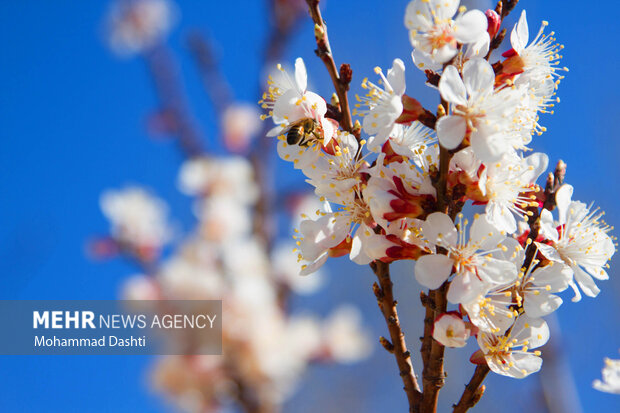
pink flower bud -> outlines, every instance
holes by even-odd
[[[492,9],[488,9],[485,13],[488,23],[488,27],[487,32],[492,40],[498,32],[501,25],[501,19],[499,15]]]

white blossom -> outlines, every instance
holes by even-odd
[[[101,209],[106,217],[110,222],[112,236],[119,242],[136,249],[158,250],[171,240],[173,231],[168,221],[168,207],[163,201],[142,188],[138,187],[129,187],[119,190],[109,190],[103,193],[100,200]]]
[[[513,233],[518,229],[514,214],[524,218],[527,214],[527,207],[539,205],[534,199],[536,190],[535,183],[539,176],[546,170],[548,162],[548,156],[542,153],[536,153],[524,159],[517,156],[506,156],[498,162],[490,163],[483,171],[479,181],[479,185],[482,195],[489,199],[485,211],[488,218],[499,230],[509,233]]]
[[[474,221],[470,229],[469,242],[465,237],[465,228],[468,222],[462,220],[462,215],[456,227],[451,218],[443,213],[437,212],[429,215],[423,225],[423,237],[431,243],[447,250],[447,254],[431,254],[422,256],[416,263],[415,272],[416,279],[423,285],[431,289],[439,288],[450,276],[454,272],[455,276],[450,285],[447,296],[449,301],[456,304],[470,301],[487,290],[489,285],[505,283],[515,277],[517,270],[512,262],[494,257],[493,253],[507,249],[503,244],[507,237],[490,224],[485,215],[478,216]]]
[[[280,64],[277,69],[282,73],[277,77],[270,77],[268,89],[260,102],[263,108],[268,110],[268,114],[260,116],[263,120],[271,116],[276,126],[266,134],[271,137],[281,135],[287,132],[291,125],[300,120],[306,118],[314,119],[321,127],[323,134],[323,144],[326,145],[330,140],[335,132],[334,122],[325,118],[327,108],[325,100],[317,94],[307,90],[307,73],[303,60],[299,57],[295,63],[295,73],[292,79]]]
[[[381,79],[378,85],[365,79],[361,86],[368,91],[364,97],[360,97],[356,95],[358,102],[355,106],[354,114],[360,113],[363,117],[363,128],[365,132],[372,136],[368,139],[368,149],[372,151],[378,151],[380,147],[384,144],[394,131],[396,124],[395,122],[403,111],[402,97],[405,92],[405,66],[401,59],[395,59],[391,69],[389,69],[386,77],[379,66],[375,68],[375,73],[379,75]],[[362,104],[369,108],[364,110],[361,109]]]
[[[444,70],[439,83],[439,90],[443,99],[450,103],[452,108],[451,114],[440,118],[437,124],[437,134],[440,144],[449,149],[456,149],[467,135],[476,156],[484,162],[493,162],[499,160],[504,154],[513,152],[513,147],[507,143],[504,134],[511,128],[512,120],[511,113],[523,98],[523,94],[520,89],[505,88],[498,90],[494,89],[495,77],[494,70],[488,62],[480,58],[476,58],[466,62],[463,67],[462,79],[456,66],[449,66]]]
[[[458,53],[458,44],[474,43],[485,36],[487,28],[487,19],[481,11],[475,10],[465,12],[464,7],[459,8],[460,0],[413,0],[408,4],[405,15],[405,25],[410,31],[410,40],[417,58],[413,57],[422,69],[434,69],[453,58]],[[453,19],[458,10],[457,18]]]
[[[543,319],[533,319],[526,316],[520,316],[517,320],[509,333],[500,336],[490,333],[481,332],[478,336],[478,343],[485,357],[487,364],[492,371],[498,374],[515,378],[523,378],[539,370],[542,366],[541,351],[529,351],[545,344],[549,337],[549,328]]]
[[[572,201],[573,186],[565,184],[557,191],[556,200],[558,215],[558,221],[554,221],[551,212],[543,210],[541,214],[541,233],[549,239],[551,245],[544,243],[537,243],[538,248],[543,255],[550,260],[566,264],[573,270],[574,278],[570,283],[575,293],[574,301],[579,301],[581,295],[577,287],[577,284],[585,294],[591,297],[597,296],[600,291],[593,279],[606,280],[610,277],[604,268],[615,252],[614,240],[607,234],[612,228],[600,221],[603,213],[596,209],[592,210],[583,203],[578,201]]]
[[[333,311],[326,320],[323,331],[324,340],[330,357],[342,363],[352,363],[366,358],[372,352],[371,340],[367,333],[362,327],[362,315],[357,308],[350,305],[342,305]]]
[[[453,313],[443,313],[435,320],[432,335],[435,340],[447,347],[464,347],[471,333],[470,329],[466,325],[461,316]]]
[[[108,28],[108,41],[112,50],[121,55],[130,55],[144,52],[156,45],[161,39],[165,37],[177,21],[177,10],[174,4],[167,0],[135,0],[123,1],[119,0],[114,2],[109,12],[107,24]]]
[[[620,360],[616,360],[608,358],[604,358],[605,365],[602,370],[602,380],[595,380],[592,385],[594,389],[604,392],[616,394],[620,394]]]

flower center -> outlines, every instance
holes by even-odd
[[[447,45],[456,45],[456,40],[453,35],[453,31],[452,27],[448,24],[441,24],[433,27],[433,28],[428,34],[428,40],[430,45],[434,50],[442,48]]]

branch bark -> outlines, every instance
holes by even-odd
[[[418,413],[422,394],[411,361],[410,353],[407,349],[405,340],[405,336],[401,328],[397,311],[397,303],[394,299],[392,286],[393,286],[390,276],[389,265],[380,261],[375,261],[370,265],[378,279],[379,284],[375,283],[373,287],[378,303],[380,309],[384,316],[390,335],[391,342],[382,337],[381,343],[389,352],[394,354],[397,363],[407,396],[409,404],[409,411],[412,413]]]
[[[319,6],[319,0],[306,0],[309,7],[310,16],[315,24],[315,36],[317,44],[316,54],[324,63],[330,76],[339,100],[341,115],[341,126],[345,131],[353,133],[353,123],[347,93],[351,79],[351,68],[347,65],[342,65],[339,72],[333,57],[330,44],[328,39],[327,28],[321,14]]]
[[[446,281],[439,289],[429,291],[429,294],[425,303],[426,308],[425,323],[424,330],[425,334],[422,349],[422,357],[424,361],[423,378],[423,396],[420,411],[426,413],[432,413],[436,412],[439,392],[445,383],[445,374],[443,366],[444,353],[445,347],[433,339],[432,336],[434,321],[439,315],[446,312],[447,308],[447,300],[446,296],[449,285]]]
[[[478,365],[475,370],[473,375],[466,387],[459,401],[454,407],[453,413],[464,413],[475,405],[481,398],[485,390],[485,386],[481,384],[489,372],[490,368],[486,365]]]
[[[446,282],[439,288],[435,290],[429,290],[428,294],[421,293],[422,303],[425,307],[424,332],[422,343],[421,352],[424,366],[422,374],[423,380],[423,394],[421,406],[421,412],[427,413],[436,412],[439,392],[445,382],[445,374],[443,366],[443,360],[445,347],[432,338],[434,320],[447,310],[447,291],[450,283]],[[448,193],[447,182],[450,161],[453,155],[450,151],[440,146],[439,169],[433,180],[433,184],[437,193],[437,203],[436,208],[437,212],[449,213],[453,219],[458,211],[454,208],[450,212],[451,194]],[[448,104],[443,99],[438,109],[438,119],[449,111]],[[438,248],[437,253],[445,254],[445,250]]]

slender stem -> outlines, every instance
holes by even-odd
[[[443,147],[440,147],[439,166],[439,176],[436,181],[435,185],[437,192],[437,210],[441,212],[447,213],[449,204],[448,196],[447,191],[447,182],[450,162],[452,155],[448,150]]]
[[[479,401],[485,390],[485,386],[481,385],[490,370],[488,366],[486,364],[482,365],[478,365],[475,370],[473,375],[466,387],[458,403],[454,407],[453,413],[463,413],[474,406]]]
[[[204,154],[202,135],[191,116],[182,88],[179,74],[173,60],[165,46],[161,44],[145,55],[144,58],[153,81],[157,95],[165,115],[169,118],[169,127],[176,136],[178,144],[184,155],[190,158]]]
[[[445,282],[439,289],[429,291],[429,299],[426,303],[425,332],[423,347],[423,360],[425,360],[423,372],[423,397],[421,407],[421,412],[428,413],[432,413],[436,412],[439,392],[445,383],[445,374],[443,366],[445,347],[433,339],[432,335],[434,320],[441,314],[446,312],[447,308],[447,301],[446,297],[449,284]]]
[[[187,39],[187,44],[201,76],[204,88],[213,106],[220,121],[226,109],[233,101],[233,93],[224,75],[221,71],[211,43],[207,39],[207,38],[197,31],[190,33]]]
[[[427,295],[421,294],[422,303],[426,307],[424,322],[424,336],[422,340],[421,352],[424,366],[422,374],[423,378],[423,395],[421,407],[421,412],[436,412],[439,392],[445,382],[445,375],[443,365],[443,360],[445,347],[432,338],[433,325],[436,318],[447,310],[447,291],[450,283],[444,283],[441,287],[435,290],[430,290]],[[450,151],[440,146],[439,165],[439,171],[433,182],[437,195],[437,203],[436,208],[437,212],[450,213],[454,215],[459,211],[449,211],[451,204],[451,195],[448,191],[447,183],[450,161],[453,155]],[[442,100],[438,113],[438,118],[448,112],[448,103]],[[439,247],[437,253],[446,254],[445,250]]]
[[[391,343],[382,337],[381,341],[384,347],[394,355],[397,363],[407,396],[409,404],[409,411],[413,413],[419,412],[419,406],[422,394],[411,361],[410,353],[407,349],[405,340],[405,336],[401,328],[397,311],[397,303],[394,299],[393,294],[393,284],[390,277],[389,265],[380,261],[375,261],[370,265],[378,279],[379,284],[375,283],[373,287],[378,303],[380,309],[384,316],[390,335]]]
[[[319,0],[306,0],[308,4],[311,17],[315,24],[315,34],[317,45],[316,54],[324,63],[330,76],[340,103],[341,119],[340,123],[343,129],[349,132],[353,132],[353,125],[347,92],[349,87],[350,77],[350,69],[347,65],[345,69],[349,72],[348,79],[343,79],[340,75],[333,57],[327,33],[327,28],[321,14],[319,6]]]
[[[499,15],[502,22],[516,6],[519,0],[499,0],[495,8],[496,13]],[[495,37],[491,39],[489,50],[484,59],[489,60],[493,51],[499,48],[503,41],[508,31],[504,28],[496,33]]]

